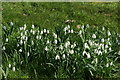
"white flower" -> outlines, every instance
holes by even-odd
[[[105,49],[104,52],[107,53],[107,49]]]
[[[49,30],[47,30],[48,35],[49,34]]]
[[[45,34],[47,31],[46,29],[43,30]]]
[[[67,48],[70,44],[70,42],[68,40],[65,44],[65,48]]]
[[[80,30],[78,34],[78,35],[82,35],[82,30]]]
[[[105,48],[108,48],[108,45],[106,43]]]
[[[33,24],[32,26],[33,30],[35,26]]]
[[[41,36],[39,36],[39,39],[41,39]]]
[[[85,49],[90,49],[87,43],[84,44]]]
[[[24,41],[20,40],[20,44],[23,44],[23,42]]]
[[[91,47],[93,44],[91,40],[88,41]]]
[[[63,31],[65,31],[66,33],[67,28],[66,26]]]
[[[9,64],[9,68],[11,68],[11,64]]]
[[[25,40],[25,36],[24,34],[21,38],[21,39]]]
[[[19,49],[19,52],[22,52],[22,49]]]
[[[111,51],[112,50],[110,46],[109,51]]]
[[[82,54],[83,56],[88,53],[84,50]]]
[[[26,24],[24,24],[24,31],[26,28]]]
[[[104,31],[105,29],[103,26],[102,30]]]
[[[26,42],[28,39],[27,35],[25,38]]]
[[[23,33],[21,33],[21,36],[23,36]]]
[[[98,55],[100,55],[101,54],[102,56],[102,52],[100,51],[98,51]]]
[[[69,30],[70,26],[70,25],[68,25],[67,27]]]
[[[59,48],[62,50],[63,50],[63,46],[61,44]]]
[[[12,70],[15,71],[15,67],[13,67]]]
[[[98,59],[96,58],[95,57],[95,62],[98,63]]]
[[[43,34],[43,31],[41,29],[41,34]]]
[[[70,30],[68,30],[68,33],[70,33]]]
[[[58,55],[56,55],[55,59],[58,60],[60,59],[60,56]]]
[[[57,44],[57,40],[54,40],[54,43]]]
[[[74,45],[71,45],[71,48],[74,48]]]
[[[113,62],[111,62],[110,65],[113,65]]]
[[[10,22],[10,25],[13,26],[13,22]]]
[[[85,54],[87,55],[87,58],[91,58],[90,54],[89,53]]]
[[[112,35],[111,34],[109,30],[108,32],[108,36]]]
[[[31,29],[30,32],[31,33],[34,31]]]
[[[74,32],[72,28],[71,31],[72,34]]]
[[[27,29],[25,32],[25,35],[27,35]]]
[[[84,29],[84,25],[82,25],[81,28]]]
[[[5,46],[3,46],[3,50],[6,50]]]
[[[69,50],[69,53],[72,54],[74,53],[74,50]]]
[[[110,38],[108,38],[108,41],[110,41]]]
[[[46,45],[45,49],[47,52],[49,50],[47,46]]]
[[[33,33],[34,36],[35,33],[34,29],[32,33]]]
[[[23,30],[23,27],[20,27],[20,30]]]
[[[47,40],[46,44],[49,44],[50,42],[51,41]]]
[[[119,50],[118,55],[120,55],[120,51]]]
[[[6,31],[6,26],[4,26],[3,27]]]
[[[39,39],[39,36],[37,34],[36,39]]]
[[[65,59],[65,54],[63,54],[63,58]]]
[[[109,64],[107,62],[106,67],[109,67]]]
[[[17,44],[17,47],[19,47],[19,44]]]
[[[53,33],[53,35],[56,39],[57,38],[57,34]]]
[[[96,38],[96,35],[94,34],[93,33],[92,38]]]
[[[32,40],[31,44],[34,45],[34,42]]]
[[[101,41],[102,42],[104,43],[104,38],[102,38]]]
[[[6,42],[8,42],[8,38],[6,38]]]
[[[28,56],[31,54],[28,52],[27,55]]]

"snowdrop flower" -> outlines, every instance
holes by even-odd
[[[76,47],[76,43],[72,44],[75,46],[73,47]]]
[[[24,31],[26,28],[26,24],[24,24]]]
[[[33,33],[34,36],[35,33],[34,29],[32,33]]]
[[[55,40],[54,43],[57,44],[57,40]]]
[[[92,38],[96,38],[96,35],[94,34],[93,33]]]
[[[43,34],[43,31],[41,29],[41,34]]]
[[[25,31],[25,35],[27,35],[27,31]]]
[[[85,49],[90,49],[87,43],[84,44]]]
[[[31,33],[34,31],[31,29],[30,32]]]
[[[40,34],[39,39],[41,39],[41,35]]]
[[[25,38],[26,42],[28,39],[27,35]]]
[[[101,41],[102,42],[104,43],[104,38],[102,38]]]
[[[20,40],[20,44],[23,44],[23,42],[24,41]]]
[[[112,35],[111,34],[109,30],[108,32],[108,36]]]
[[[81,29],[79,32],[79,35],[83,34],[82,33]]]
[[[25,36],[24,34],[21,38],[21,39],[25,40]]]
[[[98,59],[96,58],[95,57],[95,62],[98,63]]]
[[[6,42],[8,42],[8,38],[6,38]]]
[[[49,50],[47,46],[45,47],[45,51],[48,51]]]
[[[15,67],[13,67],[12,70],[15,71]]]
[[[86,28],[89,28],[89,24],[88,25],[87,23]]]
[[[10,22],[10,25],[13,26],[13,22]]]
[[[107,53],[107,50],[105,48],[104,52]]]
[[[110,65],[113,65],[113,62],[111,62]]]
[[[19,47],[19,44],[17,44],[17,47]]]
[[[23,33],[21,33],[21,36],[23,36]]]
[[[34,42],[32,40],[31,44],[34,45]]]
[[[47,31],[46,29],[43,30],[45,34]]]
[[[49,44],[50,42],[51,41],[47,40],[46,44]]]
[[[100,55],[101,54],[102,56],[102,52],[100,51],[98,51],[98,55]]]
[[[65,48],[67,48],[70,44],[70,42],[68,40],[65,44]]]
[[[120,51],[119,50],[118,55],[120,55]]]
[[[71,31],[72,34],[74,32],[72,28]]]
[[[3,50],[6,50],[5,46],[3,46]]]
[[[70,26],[70,25],[68,25],[67,27],[69,30]]]
[[[35,26],[33,24],[32,26],[33,30]]]
[[[36,39],[39,39],[39,36],[37,34]]]
[[[68,30],[68,33],[70,33],[70,30]]]
[[[20,30],[23,30],[23,27],[20,27]]]
[[[106,67],[109,67],[109,64],[107,62]]]
[[[28,52],[27,55],[28,56],[31,54]]]
[[[66,27],[62,30],[66,32],[67,31],[67,27]]]
[[[53,35],[56,39],[57,38],[57,34],[53,33]]]
[[[19,52],[22,52],[22,49],[19,49]]]
[[[63,50],[63,46],[61,44],[59,48],[59,49]]]
[[[84,29],[84,25],[82,25],[81,28]]]
[[[11,68],[11,64],[9,64],[9,68]]]
[[[88,41],[91,47],[93,44],[91,40]]]
[[[60,59],[60,56],[58,55],[56,55],[55,59],[58,60]]]
[[[71,45],[71,48],[74,48],[74,45]]]
[[[74,53],[74,50],[69,50],[69,53],[72,54]]]
[[[48,35],[49,34],[49,30],[47,30]]]
[[[82,54],[83,56],[88,53],[84,50]]]
[[[111,51],[112,50],[110,46],[109,51]]]
[[[105,29],[103,26],[102,30],[104,31]]]
[[[110,41],[110,38],[108,38],[108,41]]]
[[[6,26],[4,26],[3,27],[6,31]]]
[[[65,59],[65,54],[63,54],[63,58]]]
[[[108,45],[106,43],[105,48],[108,48]]]
[[[85,54],[87,55],[87,58],[91,58],[90,54],[89,53]]]

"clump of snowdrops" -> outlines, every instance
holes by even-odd
[[[2,46],[3,46],[2,50],[3,54],[3,64],[4,68],[3,68],[5,71],[3,76],[7,78],[8,77],[9,77],[11,71],[13,72],[22,71],[26,73],[28,73],[28,77],[39,78],[78,78],[90,80],[90,79],[99,78],[111,77],[115,75],[113,75],[117,70],[116,64],[119,58],[120,53],[119,48],[120,50],[120,43],[119,39],[120,37],[120,33],[114,32],[116,31],[112,31],[108,28],[104,27],[91,27],[87,24],[88,25],[82,25],[79,30],[75,30],[70,26],[72,25],[65,25],[65,27],[58,27],[53,31],[54,30],[49,30],[45,28],[41,28],[33,25],[28,27],[25,23],[23,27],[19,27],[11,22],[9,25],[7,25],[3,26],[3,38],[2,42],[3,42]]]

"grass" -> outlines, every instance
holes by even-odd
[[[111,27],[111,29],[118,30],[118,3],[112,2],[114,3],[81,3],[83,2],[79,3],[74,2],[72,3],[45,3],[39,2],[35,3],[31,2],[20,2],[15,3],[2,3],[3,9],[2,20],[3,24],[8,23],[12,21],[13,22],[19,26],[24,26],[21,24],[26,24],[30,26],[33,24],[37,26],[48,28],[60,27],[63,24],[65,24],[65,21],[68,20],[75,20],[77,21],[71,24],[74,25],[74,27],[79,24],[89,24],[91,26],[95,25],[96,26],[102,26]]]

